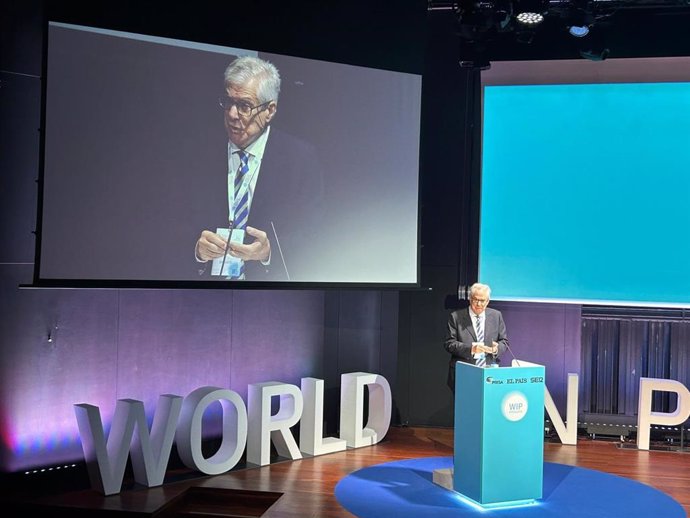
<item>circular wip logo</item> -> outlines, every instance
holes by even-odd
[[[526,398],[522,392],[511,392],[504,397],[501,410],[504,417],[510,421],[519,421],[526,415],[528,408],[528,403]]]

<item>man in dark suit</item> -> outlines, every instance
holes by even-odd
[[[500,363],[500,357],[508,347],[506,328],[501,312],[487,307],[490,299],[491,288],[485,284],[476,283],[471,286],[469,291],[470,301],[469,308],[462,308],[451,313],[447,326],[447,333],[444,345],[445,349],[451,354],[447,382],[451,390],[455,390],[455,365],[457,361],[474,364],[482,366]]]
[[[309,144],[269,126],[277,111],[280,80],[279,72],[270,62],[254,57],[239,57],[229,65],[224,75],[225,95],[219,99],[228,140],[223,169],[209,187],[208,197],[202,202],[209,205],[205,228],[199,232],[195,248],[195,256],[200,274],[212,274],[216,279],[245,280],[309,280],[310,265],[319,260],[313,231],[322,222],[323,182],[316,155]]]

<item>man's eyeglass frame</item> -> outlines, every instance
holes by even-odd
[[[218,97],[219,106],[224,110],[230,110],[234,105],[239,115],[243,117],[250,117],[256,109],[258,114],[260,111],[274,100],[270,100],[255,106],[251,105],[245,101],[225,96]]]

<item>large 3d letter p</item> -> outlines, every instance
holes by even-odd
[[[637,448],[643,450],[649,450],[650,434],[650,428],[652,424],[656,424],[669,426],[683,423],[690,415],[690,391],[681,383],[674,380],[650,378],[640,378],[638,411],[637,440]],[[660,412],[652,412],[652,391],[676,392],[677,396],[677,407],[675,411],[670,413]]]

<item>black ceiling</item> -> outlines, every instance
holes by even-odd
[[[452,26],[457,36],[459,59],[478,60],[579,58],[600,59],[623,57],[644,57],[690,55],[690,0],[514,0],[462,0],[453,2],[431,0],[427,3],[429,16],[434,20],[443,19]],[[530,30],[516,21],[516,15],[523,10],[532,10],[544,14],[544,21]],[[569,35],[568,28],[573,25],[586,25],[591,29],[587,36],[579,38]]]

